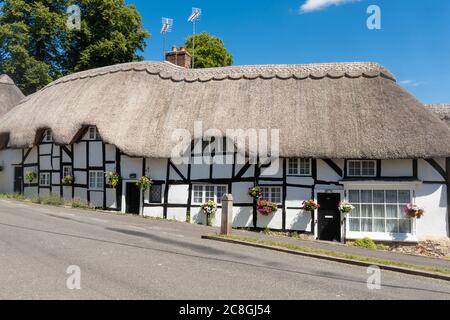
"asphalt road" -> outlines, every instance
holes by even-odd
[[[213,228],[166,221],[158,221],[106,213],[47,207],[0,199],[0,299],[231,299],[443,299],[450,300],[450,283],[442,281],[385,271],[381,273],[381,290],[368,290],[366,268],[265,250],[200,239],[200,235],[213,232]],[[69,290],[66,283],[69,276],[66,272],[69,266],[79,266],[81,273],[81,290]]]

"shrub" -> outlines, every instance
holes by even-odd
[[[64,199],[63,199],[58,195],[51,193],[47,195],[42,195],[34,198],[33,197],[32,202],[44,205],[58,206],[62,206],[65,204]]]
[[[377,246],[373,240],[369,238],[365,237],[366,238],[359,239],[350,244],[353,245],[353,246],[362,248],[371,249],[373,250],[377,249]]]
[[[82,209],[93,209],[93,207],[87,202],[80,199],[75,199],[71,201],[67,204],[73,208]]]

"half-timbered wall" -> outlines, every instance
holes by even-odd
[[[281,159],[278,173],[269,175],[265,173],[267,166],[250,164],[194,164],[175,165],[170,159],[153,159],[133,158],[121,153],[118,149],[99,140],[91,140],[85,134],[78,142],[70,146],[59,146],[51,142],[42,143],[32,148],[19,150],[6,149],[0,152],[0,163],[4,168],[0,174],[1,192],[12,192],[14,183],[14,166],[22,166],[24,175],[29,170],[36,172],[38,178],[31,183],[23,182],[22,191],[26,196],[44,195],[51,192],[60,195],[66,199],[80,199],[88,202],[97,207],[126,212],[126,183],[135,183],[143,174],[151,177],[157,190],[153,195],[149,189],[140,198],[140,213],[147,216],[206,224],[206,218],[200,208],[201,204],[194,201],[194,186],[222,186],[234,196],[233,223],[234,227],[252,227],[291,230],[314,233],[316,231],[317,217],[300,209],[303,200],[316,199],[318,192],[341,192],[345,195],[348,188],[347,182],[361,187],[386,185],[393,188],[398,184],[410,181],[415,182],[413,197],[416,203],[426,209],[426,215],[415,223],[415,233],[419,237],[448,235],[447,186],[446,159],[412,160],[376,160],[376,175],[370,178],[352,179],[348,176],[348,161],[340,159],[311,159],[311,169],[308,175],[293,174],[289,173],[289,159]],[[257,212],[256,205],[248,194],[248,189],[256,185],[280,187],[281,193],[278,213],[270,216],[263,216]],[[101,190],[89,188],[89,175],[90,171],[116,171],[122,178],[120,185],[115,189],[110,188],[105,181]],[[63,170],[67,166],[71,167],[75,180],[72,186],[64,186],[62,182]],[[44,186],[39,183],[40,173],[48,173],[52,176],[50,185]],[[220,205],[213,224],[219,225],[221,210]],[[352,235],[358,237],[365,235],[361,233]]]

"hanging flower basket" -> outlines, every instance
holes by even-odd
[[[30,184],[37,178],[37,174],[33,171],[27,171],[25,174],[25,178],[28,182]]]
[[[113,172],[106,172],[105,175],[108,180],[109,185],[114,189],[117,187],[120,181],[120,177],[117,173]]]
[[[275,214],[278,210],[278,209],[277,205],[271,202],[271,201],[259,199],[257,203],[257,211],[263,215],[269,216],[267,215],[271,214]]]
[[[72,175],[68,175],[66,176],[62,179],[62,181],[63,185],[68,186],[73,185],[74,181],[74,177]]]
[[[261,188],[260,186],[256,186],[254,187],[249,189],[248,192],[249,196],[253,198],[253,199],[257,201],[262,197]]]
[[[307,211],[311,211],[309,212],[315,211],[315,210],[320,208],[320,205],[318,204],[313,200],[303,201],[301,209]]]
[[[151,179],[146,176],[142,176],[136,184],[139,188],[141,190],[144,192],[151,188],[152,184],[153,183]]]
[[[423,208],[421,208],[416,205],[412,204],[408,204],[404,209],[404,211],[405,215],[409,218],[415,219],[415,218],[419,219],[423,216],[425,212]]]
[[[202,205],[202,211],[206,214],[207,218],[207,225],[210,226],[212,225],[212,222],[215,216],[215,214],[217,210],[217,205],[215,201],[211,200],[208,201],[208,202]]]
[[[339,209],[341,213],[346,214],[351,214],[355,207],[348,202],[347,201],[343,201],[339,203]]]

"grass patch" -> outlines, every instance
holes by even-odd
[[[24,196],[20,194],[0,194],[0,199],[9,199],[26,202],[30,202],[32,203],[51,206],[62,207],[69,207],[79,209],[84,209],[95,210],[95,207],[84,201],[80,199],[76,199],[68,201],[60,197],[59,195],[50,193],[50,194],[38,196],[30,198]]]
[[[330,250],[308,247],[287,243],[241,236],[231,235],[228,236],[215,234],[210,236],[212,237],[235,240],[251,243],[265,245],[279,248],[286,249],[308,253],[312,253],[325,255],[333,257],[342,258],[374,264],[379,264],[393,266],[424,271],[439,273],[447,275],[450,275],[450,268],[421,265],[417,265],[390,260],[371,257],[358,255]]]

